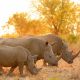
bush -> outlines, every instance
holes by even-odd
[[[79,38],[79,36],[76,36],[72,34],[70,34],[67,39],[69,39],[67,40],[71,43],[77,43],[77,42]]]

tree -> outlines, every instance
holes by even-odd
[[[80,37],[80,4],[75,7],[77,7],[76,9],[77,11],[76,10],[77,22],[77,32]]]
[[[29,17],[29,15],[28,17],[26,13],[15,13],[17,14],[13,14],[13,16],[9,18],[7,27],[10,25],[14,25],[14,26],[16,30],[19,35],[19,36],[23,36],[28,34],[28,35],[32,34],[33,35],[37,35],[45,33],[50,33],[49,29],[45,22],[44,22],[41,20],[31,20]],[[46,26],[46,27],[45,28],[45,26]]]
[[[35,34],[33,35],[38,35],[43,34],[50,33],[49,27],[48,27],[46,23],[41,20],[32,20],[29,22],[30,26],[29,24],[30,29],[30,33]]]
[[[76,21],[76,17],[75,12],[76,12],[75,8],[74,3],[72,3],[68,0],[39,0],[40,5],[39,3],[38,8],[36,5],[37,11],[39,11],[41,14],[42,15],[44,16],[44,19],[48,24],[52,32],[53,32],[58,35],[60,33],[64,33],[68,26],[69,25],[75,22]]]
[[[13,25],[14,26],[16,30],[19,35],[20,36],[26,34],[29,29],[28,25],[29,21],[29,16],[25,13],[16,13],[14,14],[13,15],[13,16],[9,18],[8,23],[8,25]]]

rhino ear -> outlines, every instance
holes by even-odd
[[[48,45],[48,42],[44,43],[47,45]]]

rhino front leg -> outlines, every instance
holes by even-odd
[[[30,67],[30,65],[26,65],[26,70],[28,67],[28,71],[29,70],[31,74],[35,75],[43,68],[37,69],[36,66],[31,65]]]
[[[1,76],[4,72],[3,73],[3,69],[0,65],[0,74]]]
[[[19,68],[20,76],[23,77],[26,75],[23,75],[23,70],[24,64],[23,63],[19,63]]]
[[[17,66],[16,64],[16,66],[12,66],[10,69],[9,73],[8,74],[9,76],[13,76],[13,74],[12,73]]]
[[[43,62],[43,66],[48,66],[48,64],[44,59]]]

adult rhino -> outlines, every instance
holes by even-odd
[[[28,49],[23,48],[22,46],[18,46],[14,47],[8,46],[2,45],[4,46],[0,46],[0,68],[2,71],[2,67],[11,67],[11,68],[8,74],[11,75],[14,70],[18,65],[20,73],[21,77],[23,74],[23,67],[25,64],[27,68],[28,66],[29,71],[33,74],[37,74],[38,72],[38,70],[35,66],[34,62],[34,58],[31,54]]]
[[[38,55],[37,60],[41,59],[45,59],[43,60],[51,65],[58,65],[58,61],[52,50],[52,46],[49,44],[47,43],[49,42],[46,42],[40,39],[34,38],[17,38],[15,39],[4,39],[0,44],[1,46],[1,44],[4,45],[15,46],[19,46],[19,45],[24,47],[28,49],[31,53],[33,55]]]
[[[42,40],[50,42],[48,43],[51,44],[53,51],[55,55],[60,55],[62,59],[66,61],[66,62],[70,64],[74,62],[72,61],[77,57],[80,52],[79,50],[74,56],[72,53],[74,51],[69,51],[68,47],[64,40],[63,40],[59,37],[55,35],[51,34],[46,34],[48,35],[40,36],[36,36],[36,38],[38,38]],[[30,35],[30,37],[31,37],[31,36]]]
[[[66,62],[70,64],[74,62],[72,61],[77,57],[80,52],[79,50],[75,55],[72,55],[72,52],[74,51],[69,51],[68,47],[65,41],[63,40],[58,36],[51,34],[46,34],[48,35],[38,36],[33,36],[31,35],[27,37],[23,37],[25,38],[28,38],[35,37],[42,40],[49,42],[49,43],[52,47],[52,49],[55,55],[57,56],[58,55],[59,56],[60,55],[62,59],[66,61]]]

